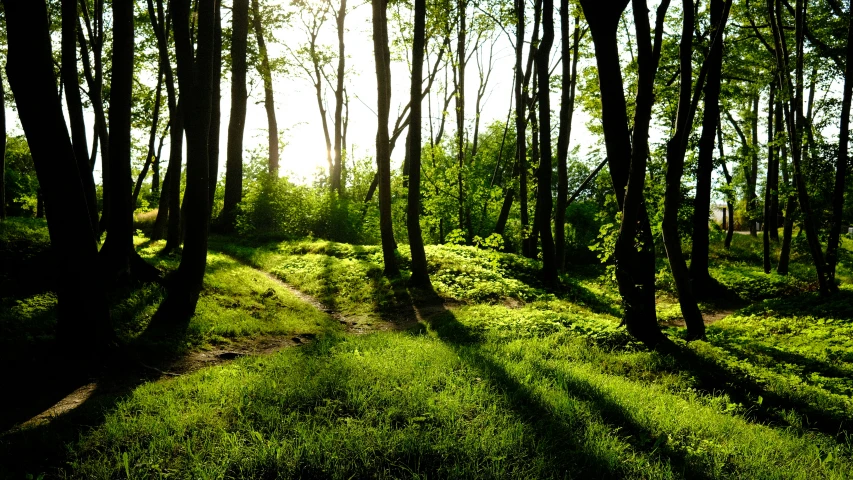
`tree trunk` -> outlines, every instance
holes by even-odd
[[[113,24],[112,72],[110,90],[110,116],[109,157],[110,171],[108,179],[110,211],[107,221],[107,237],[101,253],[105,258],[111,282],[117,278],[126,279],[130,274],[130,256],[133,249],[133,210],[131,190],[132,181],[131,170],[131,111],[134,57],[134,29],[133,2],[114,2],[112,6]]]
[[[781,275],[787,275],[789,270],[790,252],[791,247],[794,218],[796,211],[796,196],[789,193],[787,196],[784,222],[783,227],[783,237],[779,261],[777,265],[777,273]],[[781,145],[781,166],[783,177],[783,181],[788,189],[790,189],[789,174],[789,169],[787,161],[787,151],[786,142]]]
[[[179,85],[186,114],[183,118],[187,134],[187,178],[183,209],[185,218],[184,246],[180,265],[170,286],[164,310],[168,318],[183,321],[193,314],[200,294],[206,263],[210,208],[209,201],[209,144],[213,98],[215,40],[216,10],[214,2],[200,2],[198,8],[197,52],[194,60],[190,30],[190,0],[174,0],[173,6],[175,43]]]
[[[530,158],[539,161],[540,154],[539,147],[540,133],[536,111],[537,99],[539,94],[538,81],[538,73],[534,71],[531,97],[529,100],[529,117],[528,122],[531,127],[531,139]],[[526,250],[528,258],[535,259],[538,257],[538,242],[540,226],[540,219],[539,212],[534,204],[534,215],[532,225],[525,240],[527,245]],[[533,197],[537,198],[537,184],[535,183],[538,178],[539,170],[537,166],[533,173],[534,187]],[[527,171],[523,172],[525,181],[525,185],[527,185]]]
[[[421,96],[425,40],[426,0],[415,0],[412,63],[412,73],[410,93],[411,110],[409,131],[408,154],[410,163],[409,174],[407,214],[407,224],[410,248],[412,261],[410,283],[414,286],[431,288],[419,217],[420,213],[421,139],[421,108],[422,100]]]
[[[458,228],[465,232],[466,239],[470,242],[473,232],[466,231],[465,214],[465,195],[463,181],[463,176],[465,168],[465,93],[466,41],[467,28],[466,24],[467,12],[467,0],[457,0],[458,29],[456,71],[454,77],[457,81],[455,87],[456,93],[456,113],[457,133],[456,137],[457,157],[457,165],[458,169],[457,176],[459,219]]]
[[[396,243],[394,239],[391,206],[390,144],[388,130],[388,120],[390,108],[391,86],[390,58],[386,11],[387,7],[387,0],[372,0],[372,14],[374,53],[376,66],[378,101],[378,127],[376,139],[376,153],[379,182],[379,197],[380,227],[385,276],[391,278],[398,278],[400,274],[395,255]]]
[[[594,46],[600,82],[602,113],[602,122],[608,161],[612,182],[619,207],[624,212],[614,255],[616,264],[617,281],[625,310],[623,321],[631,335],[652,348],[661,347],[669,343],[657,324],[654,290],[655,272],[654,253],[648,219],[645,209],[642,189],[645,177],[645,155],[632,156],[618,41],[616,33],[622,13],[627,6],[628,0],[607,3],[594,0],[581,0],[581,6],[589,24]],[[645,116],[638,114],[636,118],[648,123],[651,115],[651,98],[636,102],[638,110],[641,106]],[[648,9],[643,2],[633,8],[635,12],[644,12]],[[637,251],[635,239],[639,232],[642,243],[641,250]],[[653,76],[645,72],[644,82],[653,83]],[[642,20],[644,15],[635,15]],[[630,178],[632,188],[628,188]]]
[[[819,239],[801,163],[802,149],[801,135],[805,124],[803,116],[802,100],[803,96],[803,41],[805,6],[802,0],[797,0],[795,8],[795,65],[796,87],[789,76],[789,62],[782,24],[781,0],[777,0],[774,9],[773,0],[768,0],[768,7],[771,13],[771,26],[773,30],[777,56],[777,73],[780,85],[792,100],[790,108],[783,107],[794,169],[793,179],[798,195],[800,207],[803,213],[803,225],[817,274],[820,293],[825,294],[837,291],[836,285],[827,279],[827,269]]]
[[[65,96],[75,157],[86,197],[91,225],[98,225],[98,213],[94,180],[90,170],[82,102],[80,96],[77,65],[77,27],[78,15],[77,2],[73,0],[62,0],[61,7],[62,16],[61,53],[61,70],[62,82],[65,87]]]
[[[757,238],[757,228],[756,224],[758,203],[757,194],[758,164],[758,153],[759,149],[758,130],[759,96],[757,92],[752,99],[751,132],[751,137],[752,144],[750,156],[751,160],[751,165],[749,173],[748,188],[748,214],[750,235]]]
[[[838,156],[836,162],[836,173],[832,204],[833,208],[831,225],[826,253],[828,281],[834,284],[835,280],[836,267],[838,260],[838,252],[843,219],[844,195],[847,170],[849,166],[848,150],[849,146],[849,120],[851,108],[851,97],[853,97],[853,15],[849,14],[850,18],[848,22],[845,75],[844,79],[838,151]]]
[[[565,233],[565,222],[568,191],[567,160],[570,141],[574,106],[580,36],[579,15],[575,13],[575,22],[572,45],[569,45],[569,0],[561,0],[560,15],[561,23],[562,67],[561,92],[561,103],[559,117],[559,129],[557,151],[557,167],[558,175],[556,208],[554,224],[555,242],[555,261],[559,270],[564,272],[566,265],[565,252],[566,248]]]
[[[702,132],[699,142],[696,189],[695,194],[690,272],[693,282],[693,291],[701,296],[702,292],[707,292],[711,281],[709,270],[709,228],[708,215],[710,208],[714,145],[719,119],[719,102],[723,56],[725,26],[728,18],[728,9],[723,1],[710,1],[711,44],[707,58],[708,68],[707,82],[704,88],[704,104],[702,124]]]
[[[236,226],[237,206],[242,200],[243,161],[242,157],[248,95],[246,82],[247,64],[246,56],[247,52],[248,18],[249,0],[234,0],[232,11],[232,39],[231,52],[232,66],[231,89],[231,116],[229,120],[226,166],[226,179],[224,204],[221,216],[223,230],[232,232]]]
[[[772,184],[771,179],[775,154],[774,147],[774,122],[775,92],[776,87],[775,83],[771,83],[768,101],[768,155],[767,178],[765,184],[763,227],[763,262],[764,272],[767,274],[771,273],[772,267],[770,257],[770,233],[771,223],[776,220],[771,215],[771,207],[770,209]]]
[[[253,26],[259,51],[261,58],[261,64],[257,66],[259,73],[263,79],[264,87],[264,104],[266,112],[268,125],[269,163],[269,173],[276,178],[278,177],[279,167],[279,154],[278,129],[275,111],[270,62],[264,38],[264,34],[259,5],[259,0],[252,0],[252,16]]]
[[[331,182],[331,188],[336,191],[340,196],[343,192],[342,171],[342,149],[346,147],[343,143],[342,125],[342,114],[344,99],[345,53],[344,32],[346,9],[346,0],[341,0],[340,6],[336,16],[336,20],[338,40],[338,59],[335,98],[334,127],[334,153],[333,168]],[[413,96],[411,100],[413,104],[416,100]],[[418,94],[420,94],[420,85],[418,85]]]
[[[57,267],[59,271],[57,336],[67,347],[73,347],[77,355],[93,357],[104,350],[114,339],[109,312],[105,297],[103,280],[97,269],[98,253],[82,182],[73,180],[80,177],[74,151],[68,135],[60,100],[56,94],[47,9],[44,0],[4,0],[8,51],[7,72],[21,123],[27,137],[40,185],[52,210],[48,224]]]
[[[556,282],[558,269],[551,227],[551,216],[553,204],[551,187],[552,173],[552,163],[550,91],[549,57],[554,38],[554,7],[553,0],[543,0],[543,37],[538,49],[536,61],[538,78],[541,86],[538,91],[540,144],[540,159],[538,172],[537,202],[536,207],[539,220],[539,235],[541,239],[542,253],[542,278],[547,283]]]
[[[779,212],[779,140],[784,137],[780,136],[784,129],[783,122],[783,118],[782,105],[777,95],[773,117],[775,124],[773,134],[774,148],[772,158],[772,172],[768,172],[768,181],[770,188],[770,208],[768,213],[770,225],[769,230],[769,236],[772,241],[778,242]]]
[[[208,221],[211,220],[218,177],[220,142],[221,118],[221,88],[222,66],[222,39],[221,12],[221,0],[215,0],[214,25],[213,44],[211,110],[210,128],[208,142],[209,148],[208,185]]]
[[[4,106],[3,110],[0,114],[0,221],[5,220],[6,218],[6,202],[5,179],[5,158],[7,138],[7,132],[5,110],[5,102],[6,94],[3,82],[2,74],[0,74],[0,105]]]
[[[728,250],[730,248],[734,232],[734,193],[732,189],[732,177],[728,169],[723,145],[724,145],[721,123],[721,119],[719,115],[719,108],[718,111],[717,125],[718,131],[718,146],[721,164],[728,189],[726,193],[727,211],[728,218],[724,248]]]

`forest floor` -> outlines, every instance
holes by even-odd
[[[50,279],[33,273],[49,265],[45,224],[13,220],[0,225],[0,360],[12,372],[0,401],[0,477],[95,478],[167,477],[220,478],[299,477],[350,478],[446,477],[507,478],[601,477],[642,478],[853,478],[853,290],[846,288],[829,300],[816,296],[804,255],[795,255],[790,277],[761,273],[760,241],[739,235],[730,251],[715,248],[713,273],[724,293],[704,305],[709,340],[687,343],[665,265],[658,276],[660,322],[680,353],[664,355],[644,350],[619,327],[619,299],[602,269],[580,268],[563,276],[558,288],[546,288],[536,279],[537,261],[468,247],[427,246],[427,253],[435,294],[406,288],[407,252],[401,250],[404,279],[392,283],[383,277],[379,248],[320,241],[258,242],[213,236],[204,291],[195,317],[181,330],[152,331],[148,326],[165,294],[158,285],[129,285],[112,296],[114,327],[134,362],[86,375],[68,375],[54,347],[55,299]],[[157,255],[162,244],[138,238],[139,253],[164,271],[176,267],[179,257]],[[844,255],[840,276],[849,285],[850,253]],[[80,392],[58,410],[49,409],[73,392]],[[36,422],[21,424],[47,410]]]

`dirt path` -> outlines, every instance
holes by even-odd
[[[157,361],[149,365],[136,358],[129,360],[131,364],[130,372],[124,370],[119,374],[122,378],[115,378],[115,373],[96,379],[79,387],[47,409],[11,429],[15,430],[46,423],[73,410],[97,395],[113,394],[131,384],[137,384],[185,375],[201,369],[226,363],[245,356],[254,355],[269,355],[286,348],[297,347],[310,343],[316,339],[315,334],[296,334],[277,336],[261,336],[235,339],[229,344],[202,351],[193,351],[181,356]],[[379,331],[401,330],[408,327],[410,322],[394,322],[372,317],[347,315],[325,305],[316,298],[301,291],[271,274],[229,255],[230,258],[263,274],[281,288],[287,291],[303,302],[330,316],[341,324],[349,334],[361,335]]]
[[[711,325],[723,319],[736,312],[738,309],[722,309],[720,310],[711,310],[702,312],[703,319],[706,326]],[[683,318],[675,318],[668,321],[660,323],[661,326],[669,326],[686,327],[686,325]]]

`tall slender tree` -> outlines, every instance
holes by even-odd
[[[77,62],[77,47],[78,3],[74,0],[62,0],[61,7],[61,76],[65,91],[65,98],[73,146],[85,194],[90,217],[92,224],[97,226],[98,220],[98,214],[94,179],[90,170],[82,102],[79,88]]]
[[[554,5],[553,0],[543,0],[543,36],[537,52],[536,65],[540,86],[538,94],[539,118],[539,144],[540,154],[538,172],[537,200],[536,207],[539,220],[539,235],[541,239],[542,253],[542,276],[545,281],[551,283],[557,280],[557,266],[555,249],[550,220],[552,212],[553,203],[551,186],[552,172],[552,163],[550,91],[550,71],[549,66],[550,54],[554,39]]]
[[[407,225],[412,262],[410,284],[421,287],[431,287],[427,268],[427,264],[420,223],[421,134],[422,76],[425,48],[426,0],[415,0],[414,22],[412,52],[412,74],[410,92],[410,102],[411,106],[408,149],[409,165],[408,200],[407,211]]]
[[[849,148],[850,126],[851,98],[853,98],[853,10],[849,14],[846,50],[846,59],[840,120],[840,128],[838,150],[836,162],[836,172],[832,204],[832,220],[826,252],[826,257],[828,273],[828,282],[834,283],[838,258],[838,252],[843,219],[845,183],[847,171],[849,167]]]
[[[112,68],[109,117],[110,125],[109,147],[110,155],[108,160],[110,165],[108,181],[110,185],[108,192],[111,209],[107,220],[107,237],[101,254],[105,257],[107,266],[115,279],[130,276],[130,256],[133,249],[133,210],[131,190],[131,112],[134,60],[134,19],[132,2],[112,2],[113,25]]]
[[[379,182],[379,194],[380,228],[384,265],[384,274],[390,278],[397,278],[400,274],[395,255],[396,243],[394,239],[393,226],[391,215],[391,201],[390,148],[388,128],[388,119],[390,110],[391,88],[390,56],[387,26],[387,0],[372,0],[372,14],[374,53],[377,80],[378,118],[378,125],[376,139],[376,153]]]
[[[243,142],[245,126],[248,94],[246,82],[247,66],[247,44],[249,21],[249,0],[234,0],[232,8],[232,30],[231,53],[232,65],[231,88],[231,111],[228,129],[228,136],[226,166],[226,180],[223,210],[221,216],[223,228],[227,231],[233,230],[235,226],[238,203],[242,200],[243,152]]]
[[[199,3],[197,13],[197,48],[194,56],[190,30],[190,0],[172,0],[174,33],[179,84],[186,113],[184,117],[187,145],[187,179],[183,207],[185,222],[184,246],[180,265],[171,283],[164,310],[169,318],[188,319],[194,311],[200,294],[206,263],[210,208],[209,201],[210,150],[209,145],[213,90],[216,10],[214,1]]]
[[[96,355],[113,342],[114,337],[104,291],[103,279],[95,266],[98,262],[98,251],[75,155],[68,133],[56,87],[46,4],[44,0],[3,0],[7,31],[8,59],[6,69],[22,126],[27,137],[39,181],[51,210],[48,226],[52,248],[56,250],[55,262],[59,273],[58,292],[58,337],[66,345],[75,349],[74,357]]]
[[[264,105],[266,113],[268,126],[269,166],[269,173],[277,178],[279,167],[279,149],[278,128],[275,110],[275,106],[272,79],[272,73],[268,51],[265,40],[265,34],[258,0],[252,0],[252,23],[261,59],[260,64],[257,65],[257,69],[263,80],[264,88]]]
[[[723,0],[710,0],[710,33],[711,43],[706,60],[708,67],[707,79],[704,88],[704,103],[697,169],[697,176],[694,209],[690,272],[693,282],[693,288],[697,295],[707,292],[711,279],[709,271],[709,231],[708,212],[710,212],[711,188],[713,165],[713,155],[720,112],[719,104],[722,74],[724,43],[724,32],[728,17],[730,3]]]

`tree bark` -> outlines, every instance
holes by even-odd
[[[333,168],[331,182],[331,188],[339,193],[339,195],[343,194],[342,169],[342,151],[345,146],[343,143],[342,125],[342,114],[344,99],[345,51],[344,35],[345,31],[344,27],[346,14],[346,0],[341,0],[339,9],[336,16],[336,21],[338,40],[338,59],[335,98],[334,127],[334,151]],[[414,106],[415,97],[411,100]],[[418,93],[420,93],[420,84],[418,87]]]
[[[792,100],[790,108],[783,106],[794,169],[793,179],[798,195],[800,207],[803,213],[803,224],[818,279],[819,289],[822,294],[832,293],[837,290],[836,285],[827,279],[827,267],[818,235],[801,163],[802,149],[802,134],[805,122],[803,116],[802,100],[803,96],[803,37],[805,9],[804,0],[797,0],[795,11],[795,67],[796,85],[792,81],[789,74],[789,59],[782,26],[782,17],[781,0],[776,0],[775,9],[772,0],[768,0],[768,8],[771,13],[771,26],[773,30],[777,56],[777,73],[780,85]]]
[[[580,30],[579,26],[580,18],[576,12],[572,44],[569,46],[569,0],[562,0],[560,9],[562,57],[561,102],[559,117],[559,129],[557,151],[557,167],[558,175],[556,208],[554,224],[555,242],[555,261],[559,270],[564,272],[566,265],[565,252],[566,248],[565,233],[565,222],[568,191],[567,160],[570,141],[574,106],[580,36]]]
[[[721,122],[718,108],[718,117],[717,121],[718,135],[717,135],[720,160],[727,186],[729,190],[726,194],[727,210],[728,219],[725,239],[724,242],[724,248],[728,250],[730,248],[734,232],[734,193],[732,189],[732,177],[728,169],[723,145],[724,145]]]
[[[94,180],[89,167],[89,159],[82,105],[78,81],[77,58],[77,32],[78,12],[76,0],[62,0],[61,5],[61,70],[62,82],[65,87],[65,96],[73,146],[82,184],[84,189],[91,224],[98,225],[98,213]]]
[[[422,101],[421,97],[425,40],[426,0],[415,0],[412,63],[412,73],[410,93],[411,110],[409,131],[408,154],[410,163],[409,174],[407,214],[407,225],[412,262],[410,282],[413,286],[431,288],[419,217],[420,213],[421,139],[421,107]]]
[[[395,255],[396,243],[394,239],[391,206],[390,144],[388,130],[388,120],[390,108],[391,86],[390,58],[386,11],[387,7],[387,0],[372,0],[372,16],[374,52],[376,67],[378,102],[378,124],[376,140],[376,153],[379,182],[379,195],[380,229],[383,254],[385,276],[391,278],[398,278],[400,274]]]
[[[456,114],[457,132],[456,137],[458,203],[459,215],[458,229],[465,231],[465,238],[470,242],[473,232],[466,231],[465,212],[465,194],[463,180],[465,161],[465,92],[466,40],[467,28],[466,24],[467,14],[467,0],[457,0],[458,29],[456,70],[454,76],[456,87]]]
[[[646,155],[632,155],[617,36],[618,25],[628,0],[606,3],[595,0],[581,0],[580,3],[590,27],[593,41],[600,82],[603,129],[610,173],[619,208],[623,213],[619,236],[614,254],[617,281],[625,310],[623,321],[631,335],[652,348],[660,348],[670,343],[657,324],[654,293],[655,265],[651,233],[642,192],[645,175]],[[637,107],[645,114],[637,113],[636,118],[648,124],[651,116],[651,97],[637,102]],[[652,84],[654,75],[644,70],[644,84]],[[639,4],[633,8],[635,12],[647,12],[645,2]],[[635,239],[639,235],[643,244],[638,252]],[[643,23],[641,14],[636,16],[638,28]],[[634,134],[643,133],[647,137],[649,131],[639,132],[635,125]]]
[[[696,189],[695,194],[690,272],[693,282],[693,291],[699,295],[703,292],[707,292],[712,279],[709,272],[709,229],[708,214],[710,210],[711,186],[713,167],[713,153],[719,118],[719,101],[721,86],[725,25],[728,19],[729,7],[724,1],[711,0],[710,5],[711,31],[711,44],[706,61],[708,65],[707,83],[704,88],[704,104],[701,136],[699,142]]]
[[[759,96],[757,92],[752,99],[752,114],[750,119],[751,125],[751,139],[752,143],[750,155],[751,161],[751,166],[749,171],[748,188],[748,214],[750,235],[757,238],[757,229],[756,222],[757,216],[756,211],[758,207],[757,187],[759,150],[758,129],[759,101]]]
[[[783,227],[783,237],[779,260],[777,267],[777,273],[781,275],[787,275],[789,270],[790,252],[791,247],[793,226],[797,206],[796,199],[796,195],[788,193],[786,201],[785,217]],[[789,169],[787,161],[787,144],[783,143],[781,147],[781,166],[783,177],[783,181],[790,190]]]
[[[184,246],[180,265],[170,286],[164,310],[168,318],[183,321],[193,314],[198,300],[206,267],[206,262],[210,207],[209,202],[209,144],[213,95],[216,10],[214,2],[199,2],[198,9],[197,51],[194,59],[190,30],[190,0],[173,0],[174,30],[179,85],[186,114],[183,118],[187,136],[187,180],[183,208],[185,220]]]
[[[231,116],[229,120],[226,166],[226,179],[224,203],[221,219],[222,228],[226,231],[233,231],[236,225],[237,205],[242,201],[243,153],[243,142],[245,127],[248,94],[246,85],[247,63],[246,57],[247,53],[248,21],[249,0],[234,0],[232,11],[232,39],[231,52],[232,66],[231,89]]]
[[[222,45],[221,0],[215,0],[213,45],[211,114],[209,137],[208,142],[209,148],[208,183],[208,222],[211,220],[218,177],[220,142],[221,118],[221,88],[222,66]]]
[[[110,111],[109,162],[110,166],[108,179],[110,211],[107,221],[107,237],[101,255],[105,258],[111,281],[128,278],[130,274],[130,256],[133,249],[133,210],[131,190],[131,110],[134,58],[134,29],[133,2],[113,2],[112,7],[113,24],[112,73],[110,89]]]
[[[828,281],[834,285],[838,256],[838,252],[843,219],[844,197],[847,170],[849,166],[849,157],[848,153],[850,132],[849,127],[849,120],[851,108],[851,97],[853,97],[853,15],[848,13],[849,18],[848,23],[845,72],[843,90],[838,151],[838,156],[836,162],[836,172],[832,203],[833,208],[831,225],[826,253]]]
[[[4,107],[0,115],[0,221],[6,220],[6,202],[5,179],[5,161],[7,128],[6,124],[5,107],[5,102],[6,94],[2,76],[0,74],[0,106]]]
[[[51,209],[48,226],[59,272],[57,337],[67,346],[74,348],[77,354],[92,358],[111,344],[114,339],[109,312],[105,297],[103,280],[95,266],[98,262],[98,253],[80,174],[63,115],[60,99],[56,94],[47,9],[44,0],[3,0],[6,21],[8,53],[7,72],[16,103],[20,120],[30,147],[38,178]]]
[[[770,209],[772,187],[771,178],[773,171],[773,164],[775,155],[774,146],[774,122],[775,92],[776,88],[775,83],[771,83],[768,101],[768,155],[767,178],[765,184],[763,229],[763,262],[764,272],[767,274],[771,273],[772,267],[770,257],[770,227],[775,218],[771,216],[771,207]]]
[[[279,170],[279,153],[278,132],[273,91],[270,62],[264,38],[264,32],[260,14],[259,0],[252,0],[252,21],[258,47],[261,58],[261,64],[257,66],[259,73],[263,79],[264,87],[264,104],[266,112],[268,125],[269,165],[269,174],[277,178]]]
[[[538,92],[540,145],[540,159],[538,172],[537,202],[536,207],[539,220],[539,235],[541,239],[542,255],[542,268],[541,272],[543,279],[546,283],[553,283],[557,281],[558,266],[556,260],[554,241],[551,228],[551,216],[553,204],[551,187],[552,173],[552,163],[550,91],[550,76],[549,67],[550,53],[554,38],[553,0],[543,0],[543,36],[537,52],[536,64],[540,87]]]

